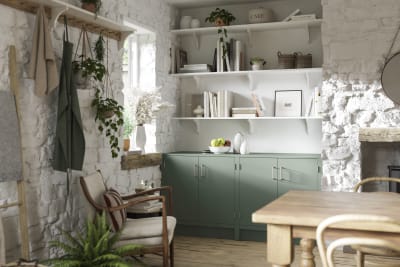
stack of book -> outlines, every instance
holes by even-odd
[[[250,118],[257,117],[257,111],[256,107],[236,107],[232,108],[232,117],[241,118]]]
[[[225,49],[226,51],[224,56],[224,48],[223,44],[219,39],[217,42],[217,47],[214,54],[214,66],[216,72],[233,71],[240,71],[245,69],[244,47],[242,41],[231,38],[230,41],[225,43]]]
[[[185,64],[184,66],[179,69],[179,73],[190,73],[207,72],[211,72],[211,66],[207,64]]]
[[[224,90],[225,91],[219,91],[215,93],[215,92],[206,91],[203,93],[204,105],[204,117],[206,118],[221,117],[230,117],[230,112],[232,105],[233,101],[232,96],[232,92]]]

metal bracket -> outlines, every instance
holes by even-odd
[[[50,24],[53,31],[56,28],[57,24],[57,22],[59,18],[62,14],[68,10],[68,8],[67,6],[64,6],[60,7],[53,7],[51,10],[51,17]]]
[[[253,37],[251,29],[248,28],[246,31],[247,33],[249,43],[249,47],[253,47]]]
[[[196,49],[199,49],[200,47],[200,42],[199,38],[200,39],[197,33],[195,32],[193,32],[193,37],[194,47],[195,45]]]

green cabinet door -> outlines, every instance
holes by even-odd
[[[196,156],[167,155],[165,158],[163,176],[164,181],[163,184],[172,186],[173,192],[173,206],[174,214],[180,223],[197,223],[199,218],[198,213],[198,157]]]
[[[205,157],[199,157],[199,205],[200,223],[210,226],[215,226],[232,227],[234,224],[235,184],[234,157],[230,156],[203,156]]]
[[[278,170],[279,174],[278,189],[278,197],[290,190],[319,190],[320,188],[319,169],[318,165],[319,161],[318,159],[310,158],[291,158],[283,159],[279,158],[278,161]]]
[[[277,184],[276,180],[277,174],[277,170],[276,166],[277,160],[276,158],[245,157],[240,158],[239,173],[239,202],[240,218],[239,223],[241,228],[258,230],[256,229],[265,230],[265,225],[253,224],[251,218],[253,212],[275,199],[277,195]]]

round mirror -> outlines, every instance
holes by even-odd
[[[381,81],[383,89],[388,97],[393,101],[398,104],[400,104],[400,53],[398,53],[393,56],[386,62],[382,72],[381,79]]]

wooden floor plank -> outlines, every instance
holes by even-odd
[[[175,236],[175,267],[270,267],[271,265],[267,263],[266,256],[266,244],[262,242],[239,241],[220,239],[204,238],[181,236]],[[355,267],[354,255],[340,252],[337,252],[335,259],[337,267]],[[162,267],[162,257],[155,255],[146,255],[137,259],[145,266],[152,267]],[[295,260],[291,267],[299,267],[299,261],[301,252],[298,246],[295,247]],[[316,267],[322,267],[317,249],[314,250]],[[382,266],[385,266],[385,259],[382,259]]]

